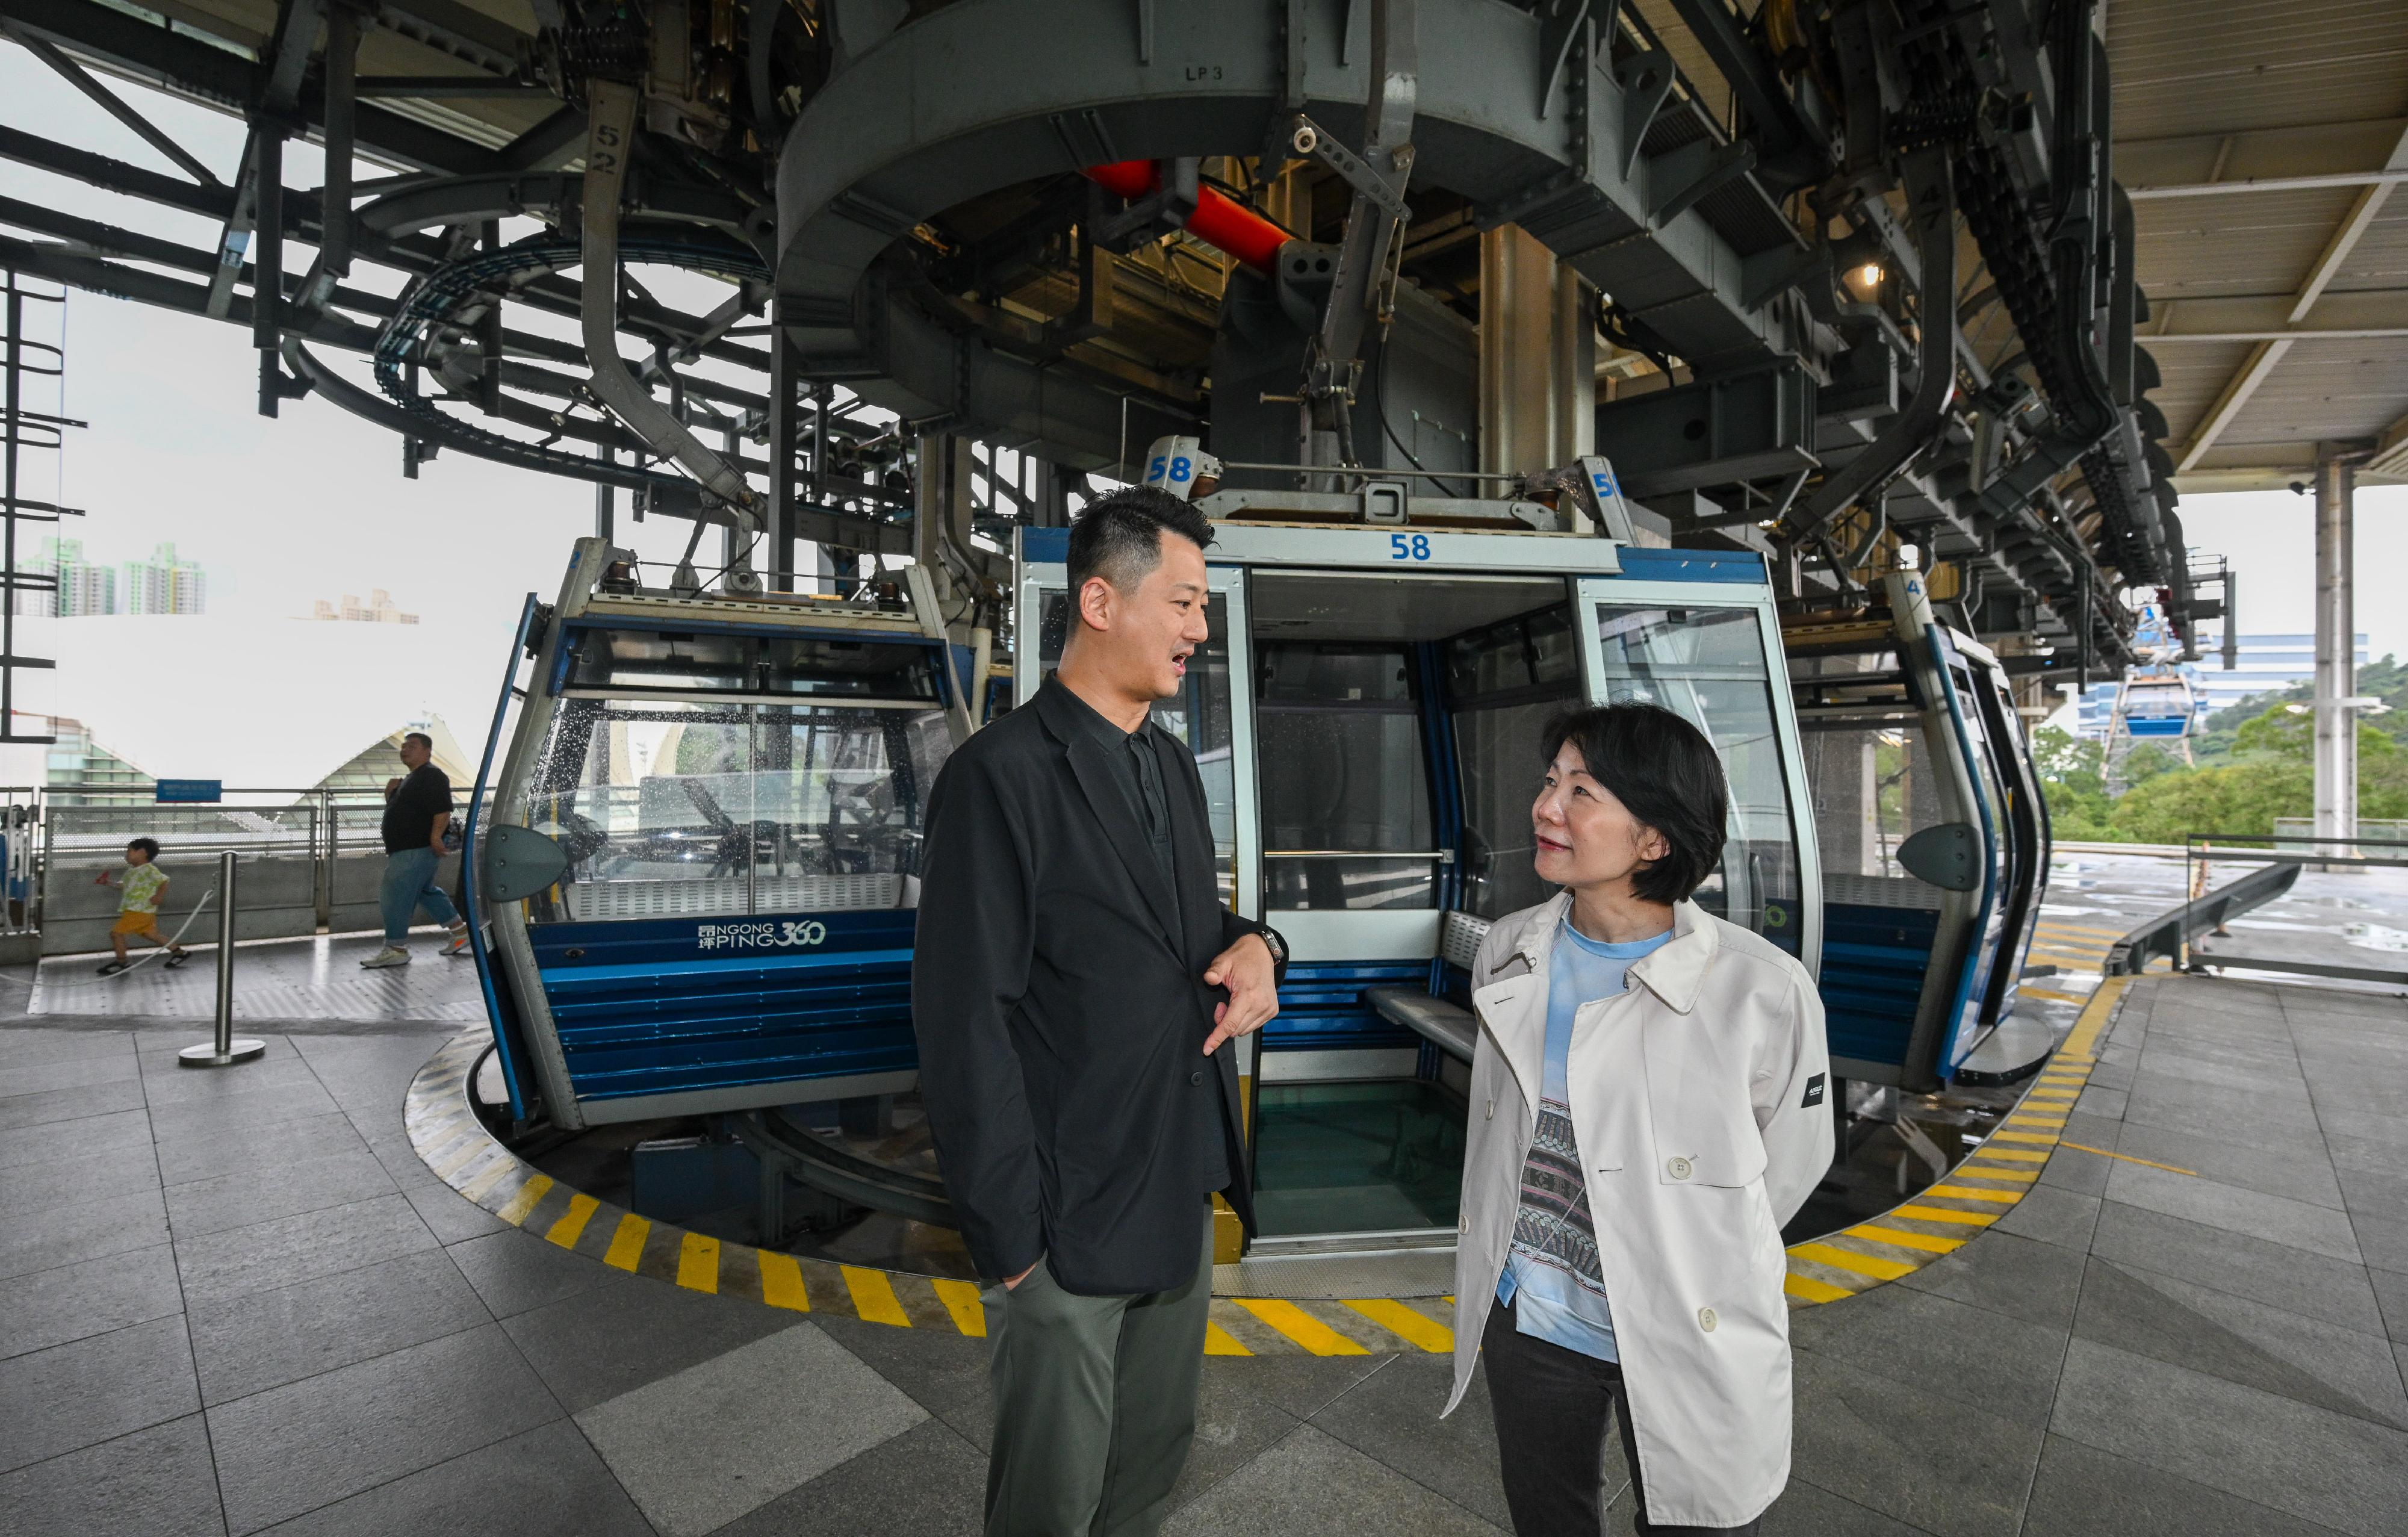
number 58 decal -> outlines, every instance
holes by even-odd
[[[1391,534],[1391,555],[1394,560],[1426,561],[1431,558],[1431,551],[1427,535],[1421,534],[1408,535],[1401,533]]]

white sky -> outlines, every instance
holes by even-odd
[[[308,614],[312,599],[385,587],[401,607],[461,639],[488,637],[495,670],[524,592],[552,593],[571,539],[592,529],[591,486],[448,453],[404,481],[397,437],[316,398],[286,402],[277,421],[255,415],[256,358],[243,328],[77,291],[67,305],[65,413],[92,424],[70,436],[61,472],[64,501],[91,512],[61,531],[85,539],[92,558],[122,562],[167,539],[210,568],[212,610],[255,617]],[[2243,631],[2305,631],[2313,626],[2313,501],[2280,492],[2185,498],[2180,510],[2193,547],[2228,555],[2241,570]],[[19,48],[0,43],[0,122],[171,174],[173,167]],[[2408,486],[2358,493],[2359,627],[2370,633],[2372,654],[2408,653],[2408,606],[2386,601],[2386,574],[2408,569]],[[206,248],[218,233],[207,221],[150,208],[13,163],[0,162],[0,194]],[[119,91],[231,182],[243,137],[236,119],[122,83]],[[649,559],[674,559],[688,525],[671,519],[633,525],[622,494],[618,534]],[[298,142],[287,150],[287,180],[304,187],[320,180],[318,151]],[[671,303],[708,304],[708,293],[663,292]],[[365,366],[322,350],[366,385]],[[60,625],[60,642],[73,645],[74,625]],[[46,469],[33,457],[34,488]]]

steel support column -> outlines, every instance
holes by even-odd
[[[1482,319],[1480,332],[1480,463],[1484,473],[1519,473],[1562,465],[1593,449],[1596,426],[1593,293],[1578,273],[1526,230],[1509,223],[1481,236]]]
[[[2344,457],[2329,453],[2316,469],[2315,547],[2316,581],[2313,724],[2315,837],[2348,840],[2356,835],[2358,815],[2355,682],[2353,466]]]

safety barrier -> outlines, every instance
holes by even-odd
[[[2153,919],[2113,943],[2101,967],[2102,976],[2135,975],[2144,970],[2150,960],[2162,955],[2179,968],[2186,966],[2190,940],[2222,927],[2230,919],[2286,895],[2296,883],[2301,867],[2297,860],[2286,860],[2258,869]]]
[[[2213,863],[2259,863],[2266,867],[2213,892],[2206,893],[2123,937],[2111,950],[2102,970],[2104,975],[2137,974],[2154,955],[2167,955],[2179,970],[2199,970],[2208,966],[2408,985],[2408,970],[2333,964],[2286,956],[2251,956],[2221,950],[2200,951],[2191,941],[2220,927],[2232,917],[2275,899],[2291,889],[2302,869],[2312,865],[2320,871],[2408,867],[2408,841],[2363,838],[2311,838],[2284,831],[2272,835],[2192,834],[2185,840],[2186,889],[2193,889]]]

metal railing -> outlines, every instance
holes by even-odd
[[[2275,899],[2291,889],[2302,869],[2408,869],[2408,840],[2365,838],[2313,838],[2286,831],[2264,835],[2205,833],[2188,835],[2185,840],[2186,891],[2198,891],[2212,864],[2254,863],[2266,867],[2213,892],[2205,893],[2116,941],[2101,970],[2104,975],[2135,974],[2155,955],[2167,955],[2181,970],[2200,970],[2207,966],[2408,985],[2408,970],[2337,964],[2286,956],[2257,956],[2195,948],[2193,941],[2218,928],[2231,917]]]
[[[2220,928],[2230,919],[2284,896],[2296,883],[2301,868],[2297,860],[2285,860],[2254,871],[2223,887],[2195,898],[2125,935],[2112,946],[2101,967],[2102,976],[2138,975],[2152,959],[2163,955],[2179,970],[2188,968],[2190,941],[2196,936]]]

